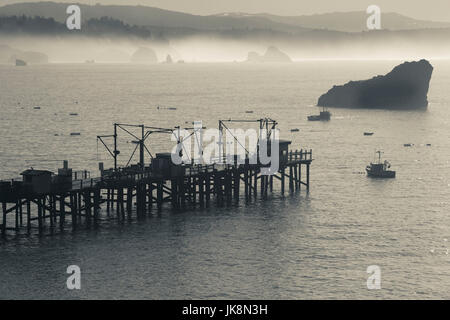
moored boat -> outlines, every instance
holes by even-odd
[[[395,178],[396,174],[396,172],[391,170],[388,170],[391,166],[389,162],[385,160],[383,163],[381,160],[381,151],[377,151],[378,157],[378,162],[376,163],[370,163],[366,168],[367,175],[370,177],[381,178]]]
[[[18,59],[15,60],[15,65],[18,66],[27,66],[27,64],[24,60]]]
[[[308,121],[329,121],[331,118],[331,114],[327,109],[326,111],[324,107],[323,109],[319,115],[312,115],[307,117],[308,119]]]

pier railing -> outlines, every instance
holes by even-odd
[[[45,179],[25,179],[25,181],[0,181],[0,235],[6,238],[7,231],[14,230],[19,233],[25,222],[28,235],[34,227],[42,234],[48,229],[52,234],[58,225],[63,232],[67,220],[71,219],[71,224],[74,231],[82,222],[89,226],[92,220],[96,226],[100,224],[100,219],[105,203],[107,216],[114,210],[119,221],[125,221],[127,215],[129,220],[134,213],[138,218],[150,213],[154,205],[161,212],[164,203],[170,203],[175,210],[199,207],[207,207],[215,202],[217,206],[230,205],[233,200],[239,202],[241,192],[247,201],[259,195],[266,200],[268,194],[274,192],[274,182],[279,180],[279,189],[283,195],[287,186],[290,193],[300,190],[303,185],[309,191],[310,181],[310,167],[312,160],[312,150],[297,150],[287,153],[282,150],[279,169],[275,175],[268,176],[263,173],[261,164],[241,163],[190,164],[176,166],[169,162],[159,163],[157,167],[142,167],[138,165],[121,168],[117,170],[103,170],[101,177],[92,178],[85,173],[74,180],[67,174],[54,175],[49,180],[47,171]],[[8,215],[13,216],[9,220]]]
[[[89,171],[77,171],[73,173],[71,182],[65,183],[52,182],[51,187],[52,192],[75,191],[97,187],[100,184],[106,185],[113,184],[121,185],[132,184],[136,184],[136,182],[157,179],[169,180],[174,178],[183,177],[188,177],[211,173],[217,171],[223,171],[235,168],[239,168],[239,165],[231,163],[215,163],[210,165],[196,164],[170,167],[164,172],[154,172],[147,166],[144,171],[139,172],[136,168],[122,168],[118,171],[114,172],[98,177],[92,178]],[[33,193],[29,186],[20,181],[0,181],[0,195],[7,198],[16,194],[28,194]],[[296,163],[304,161],[307,162],[312,161],[312,149],[308,150],[301,149],[289,152],[287,157],[288,163]]]
[[[293,161],[312,161],[312,149],[308,150],[304,150],[302,149],[300,150],[290,151],[289,154],[289,158],[288,158],[290,162]]]

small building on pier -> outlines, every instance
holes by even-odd
[[[173,163],[172,159],[172,155],[169,151],[169,153],[156,153],[156,157],[152,159],[152,163],[151,165],[153,173],[161,175],[164,177],[168,177],[183,176],[185,173],[185,168],[181,165],[177,165]]]
[[[289,157],[289,146],[292,142],[289,140],[280,140],[282,139],[278,140],[279,154],[279,164],[282,168],[284,166],[288,163]],[[272,154],[271,149],[272,144],[271,143],[272,140],[263,140],[262,143],[267,143],[267,156],[271,157]],[[260,161],[259,146],[258,147],[258,164]]]
[[[38,194],[49,193],[51,190],[52,177],[53,173],[47,170],[36,170],[31,168],[22,172],[24,186],[29,187],[31,191]]]
[[[288,158],[289,150],[289,146],[291,143],[291,141],[289,140],[279,140],[279,161],[281,166],[283,166],[287,164],[289,159]]]

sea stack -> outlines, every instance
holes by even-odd
[[[9,58],[9,62],[14,63],[18,60],[22,61],[26,61],[27,63],[34,64],[47,64],[49,61],[48,56],[42,53],[38,52],[30,52],[32,51],[25,52],[21,52],[21,51],[14,54]]]
[[[411,62],[406,62],[397,66],[390,72],[383,76],[377,76],[369,80],[355,81],[351,81],[344,85],[334,87],[320,97],[318,101],[318,106],[331,107],[366,108],[393,109],[414,109],[427,108],[428,104],[427,95],[430,81],[433,70],[432,65],[426,60]]]
[[[156,63],[158,62],[157,57],[155,51],[149,48],[144,47],[140,47],[131,57],[131,62],[136,63]]]
[[[264,62],[275,63],[288,63],[292,62],[291,58],[285,53],[281,51],[277,48],[273,46],[270,46],[264,55],[261,55],[255,52],[249,52],[248,55],[247,62],[256,62],[260,63]]]
[[[18,66],[27,66],[27,64],[24,60],[16,59],[15,61],[15,65]]]

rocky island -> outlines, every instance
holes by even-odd
[[[413,109],[426,108],[428,105],[427,95],[430,81],[433,69],[432,65],[426,60],[419,60],[421,61],[407,62],[397,66],[389,73],[383,76],[377,76],[369,80],[355,81],[351,81],[344,85],[340,86],[335,86],[326,93],[321,96],[318,101],[318,106],[327,107],[371,108],[390,109]]]
[[[136,63],[156,63],[158,62],[156,54],[154,50],[150,48],[144,47],[140,47],[139,49],[135,51],[131,57],[131,62]]]
[[[19,60],[23,60],[29,63],[34,64],[47,64],[49,61],[48,56],[42,53],[38,52],[27,51],[25,52],[18,52],[18,53],[11,56],[10,61],[10,62],[14,62],[19,59]]]
[[[35,64],[45,64],[49,62],[49,57],[45,54],[40,52],[28,51],[24,51],[11,47],[7,45],[0,44],[0,64],[15,64],[17,60],[21,60],[28,63]]]
[[[247,62],[256,62],[260,63],[264,62],[277,63],[287,63],[292,62],[291,58],[285,53],[281,51],[277,48],[273,46],[270,46],[264,55],[261,55],[255,52],[249,52],[248,55]]]

